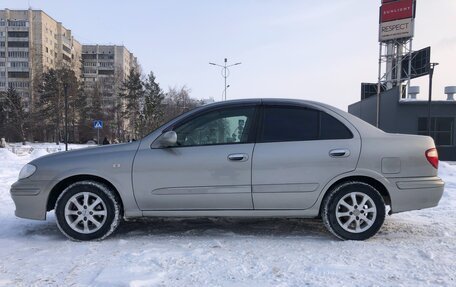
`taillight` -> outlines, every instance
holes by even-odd
[[[432,149],[428,149],[425,153],[426,157],[429,162],[434,168],[438,169],[438,153],[436,148],[430,148]]]

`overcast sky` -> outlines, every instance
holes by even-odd
[[[81,43],[122,44],[137,56],[144,72],[154,71],[162,88],[185,85],[191,89],[193,97],[221,99],[223,88],[223,80],[219,69],[209,65],[211,61],[221,63],[226,56],[229,63],[242,62],[240,66],[232,67],[229,80],[228,98],[271,97],[299,98],[325,102],[346,110],[348,105],[360,99],[360,82],[376,82],[378,66],[378,10],[381,0],[328,0],[322,1],[292,0],[192,0],[133,1],[91,0],[1,0],[0,8],[21,9],[41,9],[68,28]],[[439,62],[434,78],[434,94],[436,98],[444,98],[443,91],[444,86],[456,84],[456,0],[417,0],[417,12],[415,28],[414,51],[432,45],[432,61]],[[422,87],[420,98],[427,98],[427,76],[414,82]]]

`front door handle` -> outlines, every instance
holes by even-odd
[[[228,160],[233,161],[247,161],[249,157],[248,156],[247,154],[241,153],[236,153],[232,154],[229,154],[228,156]]]
[[[350,151],[347,149],[334,149],[330,151],[329,154],[332,157],[341,158],[348,157],[350,155]]]

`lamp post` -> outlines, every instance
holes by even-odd
[[[65,151],[68,151],[68,86],[65,82],[64,87],[64,99],[65,105],[64,109],[65,117],[65,123],[64,121],[65,129],[64,133],[65,141]]]
[[[239,62],[229,65],[227,63],[227,58],[225,58],[224,61],[224,65],[217,64],[212,62],[208,63],[211,65],[217,66],[222,68],[221,72],[224,79],[224,99],[222,96],[222,100],[226,100],[227,98],[227,87],[228,89],[227,83],[227,79],[229,76],[229,69],[227,68],[234,66],[242,64]]]
[[[428,122],[427,120],[428,126],[428,136],[431,136],[431,110],[432,92],[432,85],[433,77],[434,67],[438,65],[440,63],[430,63],[429,74],[429,89],[428,108]]]

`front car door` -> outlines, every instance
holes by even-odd
[[[360,153],[361,143],[358,132],[348,122],[335,112],[312,107],[289,105],[264,104],[258,141],[255,147],[252,171],[252,193],[255,209],[306,209],[311,207],[316,201],[325,184],[338,175],[354,170]]]
[[[254,145],[254,122],[256,110],[256,103],[205,110],[189,119],[177,123],[169,129],[176,131],[178,138],[176,146],[165,148],[152,148],[147,141],[140,147],[135,158],[133,169],[133,181],[135,196],[139,207],[143,210],[208,210],[231,209],[253,209],[251,193],[251,164]]]

